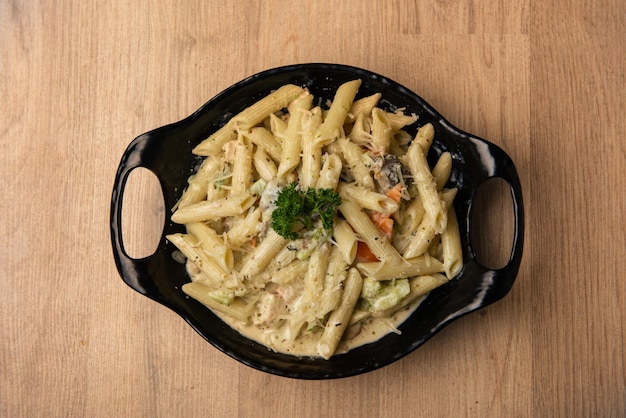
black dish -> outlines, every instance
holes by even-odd
[[[454,319],[484,307],[504,297],[512,287],[521,262],[524,231],[523,203],[520,182],[512,160],[497,146],[455,128],[419,96],[390,79],[360,68],[331,64],[302,64],[271,69],[249,77],[220,93],[184,120],[153,130],[134,139],[123,155],[116,175],[112,198],[110,225],[115,262],[122,278],[131,288],[177,312],[208,342],[231,357],[251,367],[276,375],[305,379],[325,379],[346,377],[374,370],[389,364],[412,352]],[[432,292],[409,319],[400,326],[401,335],[391,333],[376,342],[326,360],[315,358],[303,358],[272,352],[265,347],[242,336],[220,320],[211,311],[182,292],[181,286],[189,280],[183,265],[171,258],[175,247],[165,239],[165,235],[182,231],[181,226],[171,222],[167,213],[162,236],[156,252],[147,258],[133,259],[127,255],[122,241],[121,214],[125,186],[129,173],[137,167],[146,167],[158,177],[162,189],[166,208],[172,208],[187,184],[187,179],[200,159],[191,154],[192,148],[221,126],[232,116],[284,84],[291,83],[307,87],[323,103],[332,99],[339,84],[358,78],[363,79],[358,98],[381,91],[383,108],[405,107],[407,112],[418,114],[418,126],[431,122],[435,128],[435,140],[428,156],[432,163],[444,150],[453,154],[453,167],[449,186],[459,188],[455,204],[464,252],[464,265],[460,276]],[[496,177],[502,178],[510,185],[515,219],[514,240],[509,261],[505,267],[494,271],[479,264],[471,246],[470,233],[472,204],[477,189],[484,181]]]

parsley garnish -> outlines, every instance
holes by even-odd
[[[331,189],[308,189],[304,191],[299,190],[295,181],[280,191],[275,202],[277,207],[272,214],[271,227],[280,235],[285,238],[293,240],[297,239],[300,234],[296,231],[301,227],[308,229],[312,229],[315,221],[320,220],[323,228],[327,230],[333,229],[336,210],[341,203],[341,198],[339,194]]]

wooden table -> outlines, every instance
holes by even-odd
[[[375,416],[616,417],[626,414],[624,330],[626,315],[625,170],[626,106],[625,102],[626,8],[623,1],[569,2],[564,1],[400,2],[256,2],[162,1],[56,2],[15,0],[0,2],[0,93],[4,104],[0,112],[1,232],[5,245],[0,254],[0,417],[66,416],[201,417]],[[355,377],[329,381],[301,381],[268,375],[237,363],[205,342],[174,313],[131,290],[120,279],[113,261],[108,224],[112,185],[120,157],[131,140],[143,132],[183,118],[230,84],[266,68],[305,62],[333,62],[359,66],[390,77],[421,95],[458,127],[498,144],[514,159],[522,180],[527,226],[525,255],[516,283],[506,299],[455,322],[409,356],[385,368]],[[164,212],[153,176],[138,171],[128,186],[126,242],[132,255],[149,255],[156,245]],[[487,200],[485,260],[496,263],[506,258],[510,198],[498,186]]]

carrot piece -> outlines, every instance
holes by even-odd
[[[387,239],[391,239],[393,232],[394,221],[391,217],[391,214],[385,214],[378,212],[372,212],[369,216],[372,221],[381,232],[385,235]],[[380,260],[373,254],[365,242],[359,242],[357,248],[357,260],[360,262],[375,262]],[[395,187],[388,191],[386,195],[398,203],[402,197],[402,185],[398,183]]]
[[[401,183],[399,183],[391,189],[386,193],[386,196],[390,197],[392,199],[397,203],[399,203],[402,198],[402,187],[403,187]]]
[[[378,229],[385,234],[385,236],[389,239],[391,238],[393,231],[394,220],[390,218],[387,217],[380,220],[377,224]]]
[[[380,260],[373,254],[368,246],[365,242],[359,241],[357,245],[357,254],[356,256],[357,262],[376,262]]]

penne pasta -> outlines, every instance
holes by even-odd
[[[458,223],[454,208],[450,204],[448,211],[448,222],[445,230],[441,235],[441,241],[444,269],[447,277],[450,279],[454,278],[461,270],[463,265],[462,262],[463,257]]]
[[[182,288],[183,292],[213,310],[227,315],[239,321],[247,321],[254,307],[254,304],[247,304],[240,300],[236,300],[229,305],[224,304],[218,301],[215,296],[212,296],[212,289],[209,287],[199,282],[191,282],[183,285]]]
[[[370,170],[365,164],[363,158],[363,151],[360,146],[352,142],[345,138],[340,138],[338,141],[341,151],[351,173],[357,184],[362,187],[367,189],[374,190],[375,186]]]
[[[274,134],[263,127],[255,127],[244,133],[242,135],[250,141],[272,158],[276,162],[280,161],[282,150],[282,144]]]
[[[240,274],[245,277],[252,277],[260,273],[270,262],[275,255],[287,244],[287,240],[272,230],[255,250],[246,260],[240,270]]]
[[[291,262],[284,267],[277,270],[272,273],[269,280],[275,283],[282,284],[286,284],[298,279],[304,276],[308,269],[309,264],[308,260],[304,260],[296,259]]]
[[[386,238],[384,234],[380,231],[358,204],[352,201],[346,200],[338,208],[352,228],[358,235],[361,240],[366,243],[372,252],[380,261],[388,263],[403,263],[402,257]]]
[[[405,157],[405,160],[412,174],[414,183],[416,184],[426,214],[432,219],[437,233],[443,232],[447,221],[447,216],[437,192],[437,184],[428,165],[427,161],[421,146],[414,142],[409,148]]]
[[[333,141],[341,135],[341,131],[345,120],[352,105],[362,80],[354,80],[343,84],[338,89],[331,105],[326,115],[322,124],[319,128],[316,134],[316,141],[321,145],[326,145]]]
[[[276,165],[274,162],[262,148],[257,148],[253,156],[253,166],[260,178],[268,182],[276,178],[278,170]]]
[[[354,201],[363,208],[384,214],[392,214],[398,210],[398,203],[394,200],[386,195],[363,188],[353,184],[342,183],[338,189],[342,199]]]
[[[358,116],[363,115],[369,115],[377,104],[382,96],[382,93],[376,93],[371,95],[354,101],[346,117],[346,122],[350,123],[355,121]]]
[[[331,154],[325,156],[322,168],[321,168],[317,186],[320,189],[330,189],[335,190],[337,187],[342,168],[342,163],[340,158],[335,154]]]
[[[357,264],[357,268],[367,277],[371,277],[379,281],[390,280],[398,278],[407,278],[427,274],[437,273],[443,271],[443,263],[435,258],[427,256],[413,257],[415,258],[406,259],[401,263],[372,262],[366,263],[361,263]]]
[[[326,324],[318,345],[318,352],[322,357],[327,359],[331,357],[335,351],[344,332],[350,321],[350,317],[358,300],[363,282],[362,278],[357,270],[353,268],[349,270],[348,274],[345,280],[344,290],[339,308],[333,311]]]
[[[349,139],[353,142],[363,146],[369,146],[372,142],[372,135],[371,131],[372,119],[370,114],[359,113],[356,118],[349,135]]]
[[[430,291],[461,275],[463,259],[459,227],[453,205],[457,190],[444,188],[451,178],[454,160],[449,152],[431,151],[435,133],[434,126],[428,123],[415,130],[416,115],[380,108],[381,92],[357,99],[362,80],[351,80],[340,85],[331,101],[321,104],[306,88],[287,84],[257,101],[233,117],[193,149],[192,153],[204,157],[172,211],[171,221],[185,226],[186,233],[167,234],[167,240],[186,257],[186,268],[191,281],[182,286],[183,293],[201,303],[236,330],[273,350],[301,356],[328,358],[395,330]],[[426,157],[430,151],[440,155],[432,169]]]
[[[320,177],[322,150],[322,146],[315,142],[315,133],[322,121],[322,113],[320,108],[316,107],[310,112],[303,115],[301,136],[302,144],[302,160],[299,179],[302,189],[315,188]]]
[[[210,156],[219,152],[225,144],[237,138],[237,132],[228,124],[223,126],[198,145],[192,150],[193,154],[201,156]]]
[[[343,257],[345,262],[350,265],[354,262],[357,251],[357,244],[358,242],[357,237],[347,221],[343,220],[338,220],[333,231],[333,238]]]
[[[284,138],[281,157],[278,169],[278,177],[283,178],[300,163],[300,154],[302,149],[301,138],[302,122],[305,113],[311,108],[313,96],[307,93],[301,96],[295,101],[290,104],[290,116]]]
[[[173,222],[182,224],[196,222],[206,221],[235,215],[239,215],[245,212],[248,208],[254,204],[256,198],[249,193],[233,197],[226,197],[212,201],[204,201],[192,204],[179,209],[173,214],[171,218]]]
[[[391,139],[392,130],[389,118],[386,112],[378,108],[372,109],[371,138],[371,148],[382,153],[386,153],[389,151]]]
[[[413,277],[409,280],[410,293],[405,297],[394,307],[386,310],[375,312],[372,315],[376,317],[389,317],[399,310],[404,308],[415,301],[419,298],[422,297],[438,287],[447,283],[448,279],[443,275],[439,273],[432,274],[426,274]]]
[[[435,180],[436,188],[438,191],[442,190],[444,186],[449,179],[452,167],[452,158],[450,152],[444,152],[440,157],[435,165],[432,170],[432,175]]]
[[[410,243],[402,255],[406,258],[411,258],[423,254],[428,248],[432,240],[438,232],[437,231],[437,226],[431,217],[426,216],[422,221],[412,237]],[[452,189],[443,192],[441,195],[442,209],[447,211],[447,208],[451,203],[456,193],[456,189]]]
[[[201,222],[194,222],[186,224],[187,233],[197,238],[198,245],[203,249],[206,255],[216,260],[222,269],[227,272],[233,268],[234,260],[232,249],[228,248],[225,244],[223,239],[210,227],[206,224]]]
[[[240,137],[236,144],[235,149],[231,182],[230,195],[235,197],[242,195],[248,191],[252,182],[252,148],[243,142],[243,137]]]
[[[259,223],[262,215],[262,211],[259,207],[253,210],[250,210],[244,218],[240,220],[225,233],[225,238],[224,239],[225,245],[233,250],[239,250],[247,243],[251,241],[254,237],[258,235],[260,231],[260,227]]]
[[[274,113],[286,107],[302,94],[308,94],[300,87],[289,84],[278,89],[266,97],[260,100],[240,113],[231,120],[230,124],[234,126],[236,130],[240,131],[247,130],[252,128]]]
[[[216,260],[208,256],[201,248],[196,237],[192,235],[178,233],[165,236],[172,243],[187,257],[187,259],[194,263],[197,268],[205,274],[212,284],[218,285],[226,281],[227,273],[219,264]]]
[[[434,128],[432,124],[428,123],[420,127],[414,139],[412,144],[418,145],[424,154],[427,154],[430,147],[434,138]]]
[[[196,174],[191,176],[188,181],[189,186],[183,193],[176,206],[178,208],[179,208],[204,200],[207,196],[207,186],[210,180],[222,170],[222,163],[220,159],[216,158],[207,158],[202,163]]]
[[[399,131],[406,126],[411,125],[417,121],[417,116],[413,114],[414,115],[407,115],[400,111],[397,111],[393,113],[389,112],[385,112],[391,129],[395,132]]]

